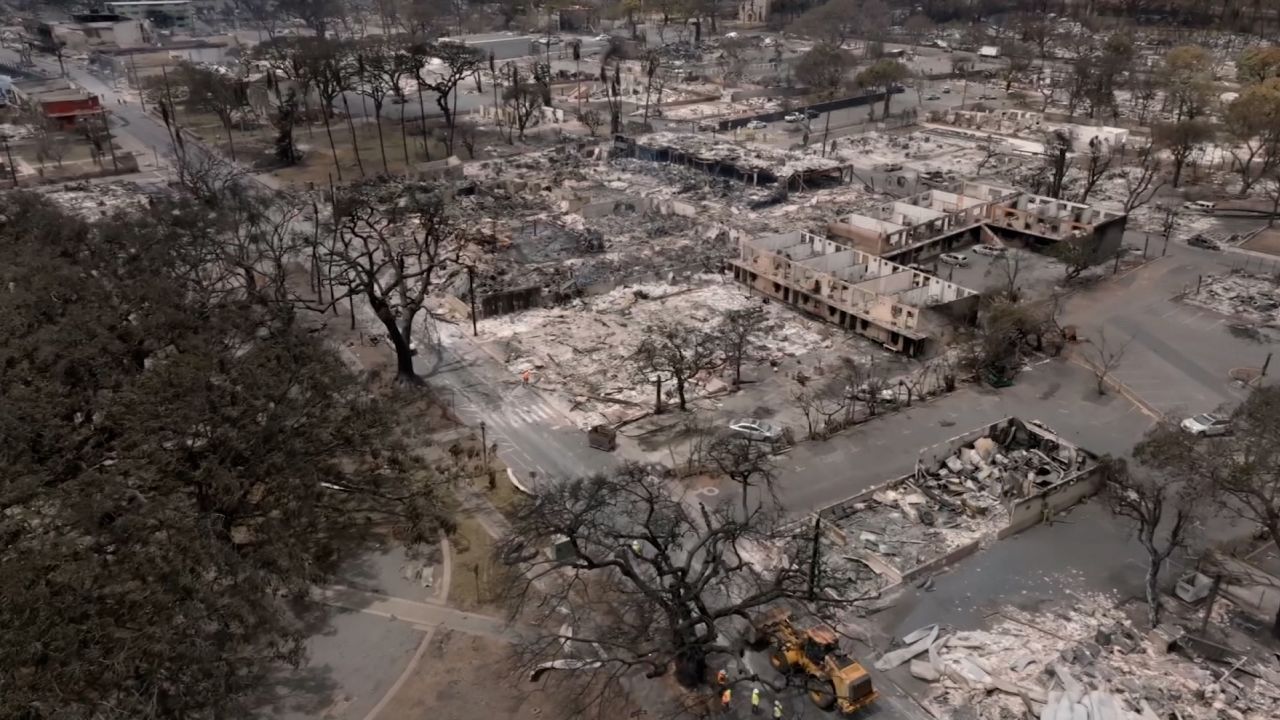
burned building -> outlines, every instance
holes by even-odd
[[[1019,243],[1033,249],[1043,249],[1064,241],[1086,244],[1091,254],[1099,259],[1113,255],[1121,243],[1127,215],[1080,204],[1036,195],[1008,188],[965,181],[943,188],[932,189],[898,200],[884,203],[864,213],[856,213],[828,224],[827,233],[859,250],[903,263],[910,263],[981,242],[996,244],[1007,242]]]
[[[775,185],[784,191],[801,191],[818,187],[845,184],[853,179],[852,166],[836,158],[827,158],[777,149],[767,145],[750,145],[703,135],[657,132],[630,139],[620,137],[618,149],[622,155],[648,161],[673,163],[695,168],[713,176],[730,178],[752,186]]]
[[[828,557],[843,557],[875,570],[882,579],[880,586],[905,582],[963,559],[994,540],[1007,538],[1071,507],[1100,489],[1103,480],[1099,458],[1037,423],[1009,417],[972,430],[920,451],[915,470],[818,511],[830,542],[835,546]]]
[[[842,243],[800,230],[771,236],[739,239],[739,255],[729,261],[736,280],[757,292],[789,304],[816,317],[880,342],[887,348],[913,356],[926,350],[930,341],[940,339],[957,323],[970,323],[978,309],[978,293]]]

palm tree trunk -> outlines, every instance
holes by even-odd
[[[422,82],[418,79],[417,88],[417,96],[420,113],[419,119],[420,125],[420,130],[422,135],[425,160],[430,161],[431,157],[429,149],[429,141],[426,124],[425,107],[422,91]]]
[[[228,139],[229,148],[229,152],[232,162],[236,162],[236,155],[231,125],[229,120],[223,125]]]
[[[331,128],[330,118],[328,112],[322,112],[326,132],[330,146],[338,181],[343,181],[342,173]]]
[[[358,145],[358,139],[351,114],[348,101],[345,93],[342,93],[342,97],[352,140],[353,150],[356,161],[362,177],[364,177],[365,173]]]
[[[406,164],[406,174],[408,173],[411,162],[407,141],[407,134],[405,126],[405,106],[407,103],[400,104],[400,127],[405,164]]]
[[[375,114],[375,120],[377,127],[378,138],[380,147],[380,151],[384,172],[388,172],[388,166],[383,129],[381,121],[381,102],[375,100],[374,104]]]

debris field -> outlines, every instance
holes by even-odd
[[[1200,284],[1198,293],[1193,290],[1182,298],[1185,302],[1268,328],[1280,329],[1280,282],[1277,278],[1241,272],[1233,272],[1228,274],[1206,276]]]
[[[1061,607],[1039,613],[1006,606],[991,615],[986,629],[948,632],[934,624],[903,636],[904,646],[887,653],[877,661],[876,668],[887,671],[907,663],[909,674],[931,686],[924,703],[937,718],[1038,718],[1042,720],[1156,720],[1160,718],[1258,720],[1277,717],[1280,710],[1280,664],[1271,652],[1243,652],[1210,659],[1200,648],[1220,646],[1197,641],[1176,624],[1163,623],[1154,631],[1145,631],[1109,596],[1064,597]]]
[[[989,544],[1011,524],[1013,503],[1040,496],[1056,486],[1081,477],[1097,466],[1092,455],[1033,425],[1010,417],[991,427],[976,430],[922,452],[915,472],[863,495],[821,510],[837,555],[866,564],[868,555],[875,558],[873,567],[892,567],[891,582],[898,582],[920,568],[972,543]]]
[[[584,429],[603,421],[614,422],[649,411],[655,389],[637,375],[631,358],[646,335],[646,327],[668,320],[706,329],[716,324],[727,310],[757,305],[764,309],[768,319],[755,339],[754,355],[761,364],[777,364],[784,360],[826,350],[849,356],[883,354],[877,347],[850,337],[829,325],[801,318],[778,304],[763,304],[720,275],[694,275],[686,286],[659,282],[623,285],[607,293],[577,299],[558,307],[541,308],[482,320],[479,325],[481,335],[496,345],[513,375],[531,370],[536,386],[565,394],[573,399],[572,415]],[[693,395],[713,394],[729,387],[717,372],[699,378]],[[674,400],[674,387],[663,386],[667,401]]]

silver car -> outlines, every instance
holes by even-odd
[[[1184,419],[1180,425],[1183,430],[1193,435],[1202,437],[1209,436],[1223,435],[1231,432],[1231,423],[1229,418],[1220,415],[1204,413]]]
[[[729,424],[729,429],[736,435],[752,440],[764,442],[779,442],[782,438],[782,429],[776,426],[761,420],[745,418],[736,420]]]

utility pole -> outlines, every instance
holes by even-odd
[[[1261,369],[1261,377],[1265,377],[1269,368],[1269,364],[1272,358],[1272,353],[1268,352]]]
[[[820,534],[821,516],[815,517],[811,554],[810,571],[808,589],[808,599],[812,601],[816,600],[816,595],[817,581],[820,570]]]
[[[468,264],[467,270],[469,285],[469,293],[471,309],[471,318],[473,329],[473,337],[478,336],[477,324],[476,305],[474,278],[474,266]]]
[[[115,151],[113,139],[107,119],[107,112],[103,110],[99,113],[102,123],[107,145],[113,162],[113,168],[117,173],[119,170],[117,158]]]
[[[10,144],[9,144],[7,135],[0,137],[2,140],[7,159],[7,163],[10,171],[10,176],[15,188],[17,187],[18,183],[16,172],[16,167],[14,163],[13,157]]]
[[[145,94],[141,86],[141,82],[137,72],[135,55],[131,52],[129,56],[132,73],[132,79],[130,84],[138,86],[140,108],[144,113],[146,112],[145,99]]]
[[[482,440],[482,459],[486,467],[488,467],[487,446],[486,425],[485,420],[480,420],[480,428]]]

